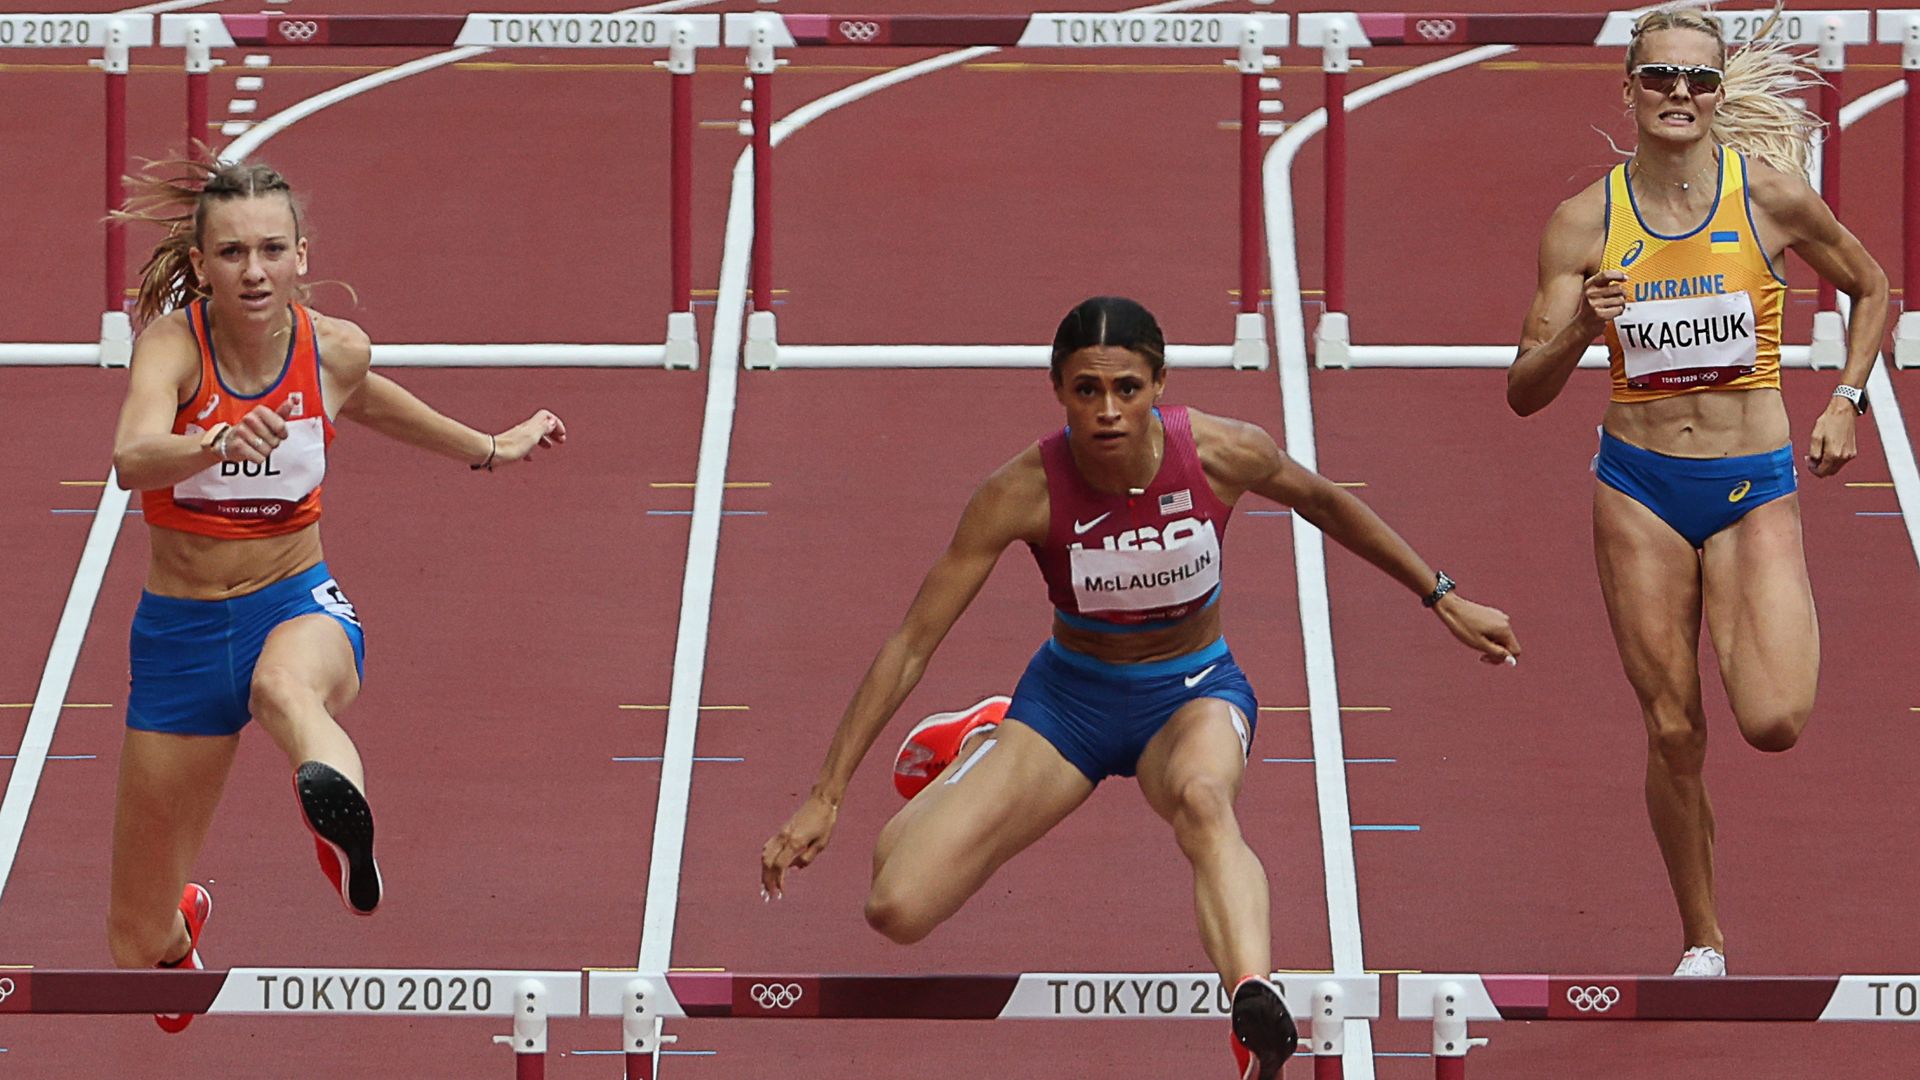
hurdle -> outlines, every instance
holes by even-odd
[[[1310,13],[1299,16],[1298,44],[1321,49],[1326,98],[1325,207],[1323,225],[1325,261],[1325,311],[1314,331],[1315,364],[1319,367],[1507,367],[1514,357],[1514,346],[1374,346],[1353,344],[1346,292],[1347,77],[1355,63],[1351,50],[1401,46],[1570,46],[1623,48],[1630,43],[1634,12],[1617,11],[1586,14],[1532,13]],[[1815,65],[1826,82],[1817,96],[1816,112],[1828,127],[1818,155],[1819,188],[1837,215],[1840,203],[1841,91],[1847,46],[1870,44],[1872,12],[1865,10],[1789,12],[1769,31],[1766,40],[1816,48]],[[1845,362],[1844,334],[1832,287],[1822,283],[1811,346],[1782,346],[1783,366],[1840,368]],[[1754,43],[1772,13],[1770,9],[1718,12],[1729,46]],[[1605,367],[1605,349],[1593,348],[1583,354],[1579,367]],[[1909,221],[1909,246],[1917,223]]]
[[[1486,1045],[1487,1039],[1468,1037],[1467,1023],[1491,1021],[1784,1022],[1920,1022],[1920,975],[1758,976],[1699,978],[1660,976],[1509,974],[1402,974],[1397,979],[1399,1020],[1432,1020],[1436,1080],[1465,1080],[1465,1063],[1469,1050]]]
[[[206,971],[9,969],[0,972],[0,1013],[109,1015],[116,1014],[191,1014],[269,1016],[383,1016],[459,1018],[513,1018],[513,1034],[495,1036],[493,1042],[512,1048],[516,1080],[545,1080],[548,1018],[581,1015],[582,977],[579,970],[245,968]]]
[[[634,970],[589,969],[587,1015],[622,1018],[625,1080],[657,1080],[661,1047],[674,1039],[662,1031],[669,1020],[701,1018],[776,1020],[1227,1020],[1231,1011],[1231,993],[1213,973],[1038,973],[947,975],[780,974],[724,971],[678,971],[644,973]],[[1379,1018],[1379,977],[1281,973],[1273,976],[1303,1032],[1302,1049],[1314,1058],[1314,1080],[1341,1080],[1344,1020]]]
[[[154,26],[152,16],[100,14],[0,14],[0,49],[98,49],[101,56],[88,62],[103,73],[104,260],[102,313],[99,344],[0,344],[0,365],[58,365],[95,363],[105,366],[125,366],[130,360],[133,337],[126,299],[126,235],[124,225],[110,216],[126,202],[124,179],[127,162],[127,81],[130,49],[153,44]]]
[[[1264,369],[1269,355],[1258,301],[1262,285],[1261,156],[1263,117],[1279,112],[1280,102],[1262,98],[1280,84],[1265,74],[1280,63],[1265,50],[1287,45],[1291,18],[1282,14],[1127,13],[1045,13],[1030,15],[816,15],[732,14],[725,16],[725,44],[747,49],[751,99],[746,103],[753,150],[753,238],[750,270],[752,306],[748,316],[744,361],[746,367],[1039,367],[1048,363],[1048,350],[1043,346],[837,345],[784,345],[779,342],[772,297],[774,156],[773,85],[781,61],[776,50],[804,47],[1103,48],[1202,48],[1235,53],[1223,63],[1239,73],[1238,307],[1232,346],[1169,345],[1167,361],[1177,366]]]
[[[582,49],[666,52],[666,59],[654,61],[670,75],[669,146],[670,295],[665,342],[661,345],[535,343],[523,345],[375,344],[372,359],[381,366],[561,366],[697,368],[699,347],[692,305],[692,86],[697,50],[721,44],[720,16],[713,14],[568,14],[507,12],[464,15],[252,15],[168,14],[160,16],[160,45],[184,50],[188,81],[187,130],[190,147],[207,136],[208,74],[216,64],[212,51],[242,46],[299,48],[468,47],[491,49]]]

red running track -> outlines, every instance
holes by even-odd
[[[613,706],[665,702],[686,519],[643,514],[691,505],[686,491],[644,485],[692,480],[702,375],[400,372],[401,379],[458,415],[501,426],[541,403],[568,417],[575,442],[525,473],[478,478],[348,429],[330,502],[331,559],[372,626],[368,691],[350,716],[374,772],[395,899],[377,921],[349,921],[320,888],[292,822],[272,750],[251,739],[203,862],[223,903],[207,950],[216,963],[631,964],[638,935],[656,767],[606,758],[659,752],[661,716]],[[1672,915],[1638,799],[1638,739],[1593,587],[1584,521],[1597,385],[1525,424],[1506,415],[1491,372],[1316,374],[1322,470],[1351,482],[1474,594],[1512,610],[1531,648],[1521,671],[1481,671],[1377,575],[1337,552],[1329,559],[1343,702],[1394,708],[1348,718],[1348,755],[1398,759],[1349,769],[1355,822],[1418,822],[1423,831],[1356,836],[1368,962],[1381,968],[1658,968],[1670,962]],[[868,849],[893,802],[881,764],[864,771],[833,849],[778,906],[755,899],[754,855],[809,782],[832,722],[979,478],[1059,419],[1038,373],[745,374],[729,479],[773,484],[729,492],[723,529],[705,702],[750,707],[703,716],[699,754],[747,761],[697,765],[674,962],[804,971],[1198,968],[1185,869],[1163,827],[1122,783],[1005,871],[955,922],[913,952],[888,946],[859,921]],[[1128,53],[1116,60],[1180,65],[1126,73],[972,67],[906,84],[821,120],[781,147],[779,281],[786,341],[1037,342],[1084,292],[1135,292],[1155,307],[1176,341],[1224,341],[1232,280],[1232,76],[1209,55]],[[637,70],[561,71],[526,66],[445,70],[332,109],[272,141],[264,154],[313,192],[317,273],[360,288],[359,318],[382,340],[648,340],[658,333],[666,231],[643,192],[664,193],[664,165],[634,118],[665,107],[665,80]],[[1763,760],[1715,728],[1725,910],[1744,971],[1911,968],[1905,923],[1878,915],[1899,885],[1875,807],[1898,796],[1911,688],[1884,676],[1882,637],[1912,608],[1915,566],[1897,519],[1851,516],[1893,507],[1890,491],[1807,485],[1807,534],[1828,645],[1821,715],[1795,754]],[[1608,118],[1613,73],[1552,67],[1455,75],[1357,112],[1353,284],[1359,341],[1509,341],[1530,289],[1533,236],[1553,204],[1609,158],[1585,123]],[[0,956],[61,967],[104,963],[99,921],[126,632],[142,557],[136,518],[121,540],[69,700],[116,706],[67,714],[54,750],[100,758],[50,764],[6,899]],[[1161,1074],[1224,1060],[1213,1026],[735,1026],[689,1023],[668,1076],[830,1064],[836,1076],[892,1075],[937,1058],[1024,1076],[1058,1058]],[[164,1041],[138,1020],[65,1020],[0,1032],[20,1075],[71,1075],[107,1060],[252,1076],[265,1040],[316,1068],[505,1069],[477,1025],[330,1025],[228,1020]],[[50,570],[0,581],[22,648],[0,671],[10,701],[31,697],[86,519],[44,509],[92,506],[105,454],[122,375],[9,372],[4,386],[59,413],[46,453],[0,476],[20,522],[6,543]],[[1757,1076],[1811,1048],[1854,1072],[1882,1068],[1906,1047],[1902,1030],[1662,1027],[1635,1033],[1501,1025],[1474,1076],[1602,1075],[1683,1057],[1697,1076]],[[1274,881],[1277,962],[1322,967],[1330,961],[1312,784],[1302,765],[1256,766],[1240,811]],[[1267,705],[1304,704],[1287,519],[1243,515],[1233,531],[1228,633]],[[1014,551],[903,711],[916,716],[1007,687],[1045,629],[1031,571]],[[36,275],[0,322],[0,339],[82,340],[92,333],[91,289],[48,291]],[[716,280],[726,182],[740,137],[714,127],[699,136],[695,286]],[[1281,427],[1272,374],[1174,373],[1171,399]],[[42,199],[33,245],[85,256],[91,200],[17,172],[0,181]],[[828,63],[897,63],[926,53],[808,53],[780,76],[780,112],[867,74]],[[1498,111],[1469,131],[1457,104],[1484,98],[1558,112],[1517,159]],[[86,74],[7,71],[8,85],[93,115]],[[1305,278],[1317,280],[1315,142],[1296,165]],[[1268,713],[1256,756],[1310,756],[1299,714]],[[268,86],[285,103],[359,72],[283,70]],[[177,94],[135,117],[155,152],[178,130]],[[700,119],[735,116],[732,75],[701,78]],[[1850,183],[1888,184],[1871,165],[1875,117],[1849,143]],[[1796,374],[1788,383],[1800,438],[1829,378]],[[610,1028],[556,1026],[555,1050],[612,1049]],[[1424,1050],[1424,1028],[1380,1023],[1380,1051]],[[1318,104],[1316,77],[1288,71],[1289,116]],[[81,176],[88,141],[49,147],[11,130]],[[1862,457],[1843,480],[1886,478],[1865,427]],[[611,1076],[610,1061],[561,1058],[555,1075]],[[1429,1062],[1383,1057],[1380,1076],[1422,1076]],[[1502,152],[1501,185],[1463,155]],[[365,65],[417,53],[340,54]],[[1849,218],[1877,251],[1876,219]]]

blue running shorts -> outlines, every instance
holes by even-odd
[[[1734,523],[1754,509],[1798,490],[1791,444],[1766,453],[1734,457],[1703,459],[1675,457],[1631,445],[1602,430],[1593,469],[1599,480],[1647,507],[1697,549],[1702,547],[1709,537]]]
[[[343,628],[353,649],[357,670],[364,674],[364,634],[356,613],[323,563],[249,594],[218,601],[183,599],[143,593],[133,620],[129,652],[131,680],[126,723],[133,729],[185,735],[234,735],[251,719],[248,705],[253,671],[269,633],[289,619],[311,614],[328,614]]]
[[[1110,775],[1131,776],[1146,745],[1184,704],[1199,698],[1218,698],[1237,708],[1247,726],[1241,733],[1244,746],[1250,747],[1258,712],[1254,691],[1221,637],[1201,650],[1169,660],[1138,664],[1112,664],[1066,649],[1050,638],[1036,653],[1017,686],[1006,716],[1034,729],[1095,784]]]

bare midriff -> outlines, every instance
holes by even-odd
[[[215,538],[168,528],[149,528],[151,554],[146,589],[156,595],[195,600],[223,600],[253,592],[311,568],[323,559],[317,522],[295,532],[277,536],[242,539]]]
[[[1610,402],[1604,418],[1604,429],[1611,435],[1637,447],[1675,457],[1707,459],[1768,453],[1788,444],[1791,429],[1780,392],[1770,387],[1745,390],[1699,392],[1634,403]]]

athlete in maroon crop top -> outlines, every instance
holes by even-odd
[[[956,912],[999,866],[1043,835],[1086,799],[1104,775],[1136,775],[1149,805],[1169,823],[1193,866],[1201,944],[1233,995],[1233,1032],[1241,1076],[1271,1080],[1295,1045],[1294,1023],[1273,986],[1266,873],[1241,836],[1233,810],[1256,718],[1251,691],[1220,635],[1220,543],[1232,505],[1250,491],[1284,505],[1427,600],[1446,628],[1491,664],[1517,657],[1520,649],[1505,614],[1467,601],[1355,496],[1294,462],[1257,426],[1157,403],[1164,389],[1164,339],[1152,315],[1132,300],[1096,296],[1068,313],[1054,337],[1051,376],[1067,421],[1065,430],[1026,448],[979,486],[900,626],[882,647],[839,722],[820,774],[805,802],[763,848],[762,881],[770,897],[782,893],[787,869],[805,867],[825,849],[852,773],[1009,544],[1024,542],[1035,552],[1055,607],[1052,635],[1033,660],[1000,724],[987,735],[976,732],[949,765],[896,815],[879,837],[866,913],[869,923],[896,943],[915,943]]]

